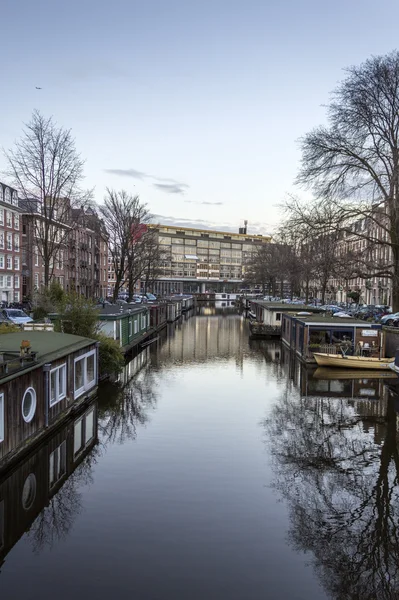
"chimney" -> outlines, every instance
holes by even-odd
[[[247,234],[247,226],[248,222],[246,219],[244,222],[244,227],[240,227],[239,230],[239,234]]]

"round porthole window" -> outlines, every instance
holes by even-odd
[[[33,418],[35,414],[36,408],[36,391],[32,388],[28,388],[25,392],[22,402],[22,415],[25,422],[29,423]]]
[[[32,506],[34,502],[36,495],[36,479],[35,475],[31,472],[26,479],[23,487],[22,496],[22,505],[25,510],[29,510]]]

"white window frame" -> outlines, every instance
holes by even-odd
[[[74,399],[76,399],[84,393],[94,387],[97,383],[97,355],[96,348],[74,359],[74,376],[73,380],[74,390]],[[84,359],[83,382],[83,386],[75,390],[76,376],[76,363]],[[90,381],[87,380],[87,360],[90,356],[94,356],[94,379]]]
[[[66,398],[66,383],[67,379],[66,376],[67,370],[66,363],[62,364],[50,370],[49,385],[49,404],[50,408],[54,406],[61,401]],[[56,378],[55,397],[53,401],[51,398],[51,375],[56,372],[59,374]],[[61,378],[62,376],[63,386],[64,392],[60,394],[59,388],[60,380],[60,371],[62,371]]]
[[[0,443],[4,441],[5,429],[5,425],[4,421],[5,421],[4,417],[5,413],[4,406],[4,393],[1,393],[0,396]]]
[[[6,211],[6,226],[12,228],[12,212],[10,211]]]
[[[35,389],[33,387],[29,387],[25,390],[21,405],[21,411],[23,419],[26,423],[30,423],[34,417],[36,412],[37,402],[37,398]],[[29,391],[32,394],[33,398],[33,404],[31,409],[27,417],[25,417],[23,410],[24,401],[26,396]]]
[[[20,219],[19,214],[15,214],[14,217],[14,228],[15,230],[19,230]]]
[[[6,260],[6,267],[8,270],[12,270],[13,266],[12,265],[12,255],[7,255]]]
[[[0,257],[0,269],[4,269],[5,262],[5,258],[3,254],[1,254]]]
[[[8,251],[12,251],[13,247],[13,238],[12,233],[7,233],[6,238],[6,248]]]
[[[19,271],[20,269],[20,262],[19,257],[15,256],[14,257],[14,270],[15,270]]]
[[[135,336],[138,332],[138,319],[135,319],[134,322],[134,334]]]
[[[132,320],[129,320],[129,338],[132,337],[133,333],[132,333],[133,331]]]
[[[4,209],[2,208],[0,208],[0,225],[4,225]]]
[[[14,288],[19,289],[20,287],[20,279],[19,275],[14,275]]]

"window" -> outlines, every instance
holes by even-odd
[[[19,235],[15,234],[17,235],[14,235],[14,250],[18,252],[20,248],[19,247]]]
[[[64,440],[51,454],[49,460],[49,484],[50,490],[66,473],[66,441]]]
[[[20,268],[20,261],[19,257],[14,257],[14,270],[19,270]]]
[[[75,359],[74,364],[74,395],[75,399],[81,395],[81,394],[95,386],[97,377],[96,368],[96,350],[93,350],[88,353]]]
[[[55,368],[50,371],[50,408],[66,397],[66,363]]]
[[[14,291],[14,302],[19,302],[20,300],[20,292],[18,291]]]
[[[129,334],[128,334],[130,338],[132,335],[132,322],[133,321],[129,320]]]
[[[12,256],[7,256],[6,262],[7,264],[7,269],[12,269]]]
[[[11,233],[7,233],[7,250],[12,250],[12,235]]]
[[[0,442],[4,441],[4,429],[5,431],[4,422],[4,393],[0,394]]]
[[[0,225],[4,225],[4,209],[2,208],[0,208]]]
[[[38,246],[34,247],[34,264],[35,266],[39,266],[39,257]]]
[[[17,290],[20,286],[20,280],[19,275],[15,275],[14,278],[14,288],[17,288]]]
[[[18,214],[15,214],[14,217],[14,228],[17,230],[19,230],[20,223],[20,219]]]
[[[138,330],[138,322],[137,318],[134,322],[134,334],[137,334]]]
[[[0,231],[0,248],[4,249],[4,231]]]
[[[146,320],[145,315],[142,315],[141,318],[141,329],[145,329],[146,324]]]
[[[92,255],[90,252],[88,255],[88,263],[90,267],[92,264]],[[91,239],[90,237],[89,239]]]
[[[31,387],[25,391],[22,402],[22,415],[25,422],[28,423],[32,420],[35,414],[36,408],[36,391]]]
[[[276,313],[276,321],[281,321],[281,313]]]
[[[34,276],[34,284],[37,289],[39,288],[39,273],[35,273]]]
[[[0,268],[3,269],[4,269],[4,255],[0,255]]]
[[[65,251],[61,250],[59,252],[59,269],[63,269],[64,267],[64,252]]]
[[[7,227],[12,227],[12,213],[10,211],[6,211],[6,223]]]
[[[4,286],[4,276],[2,275],[0,275],[0,287],[3,288]]]
[[[11,275],[7,275],[7,287],[10,288],[12,287],[12,277]]]

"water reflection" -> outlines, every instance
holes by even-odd
[[[148,413],[156,407],[158,396],[158,383],[156,374],[149,363],[150,353],[150,346],[135,355],[126,364],[119,378],[117,384],[105,383],[101,386],[98,397],[99,407],[99,430],[101,434],[101,441],[103,445],[116,443],[122,444],[128,440],[135,439],[137,434],[137,426],[145,424],[149,418]]]
[[[93,466],[97,459],[96,445],[97,441],[97,405],[93,402],[88,408],[66,424],[11,472],[0,480],[0,565],[4,563],[5,557],[25,532],[33,550],[38,553],[45,547],[52,547],[54,543],[66,537],[82,507],[82,499],[81,486],[91,483]]]
[[[275,487],[288,503],[291,516],[290,541],[295,548],[313,554],[315,570],[332,598],[394,599],[399,597],[399,540],[398,536],[399,496],[398,480],[399,474],[397,392],[385,386],[386,380],[362,373],[358,379],[348,379],[348,374],[311,372],[295,363],[288,366],[290,375],[269,417],[264,424],[270,451],[274,459]]]

